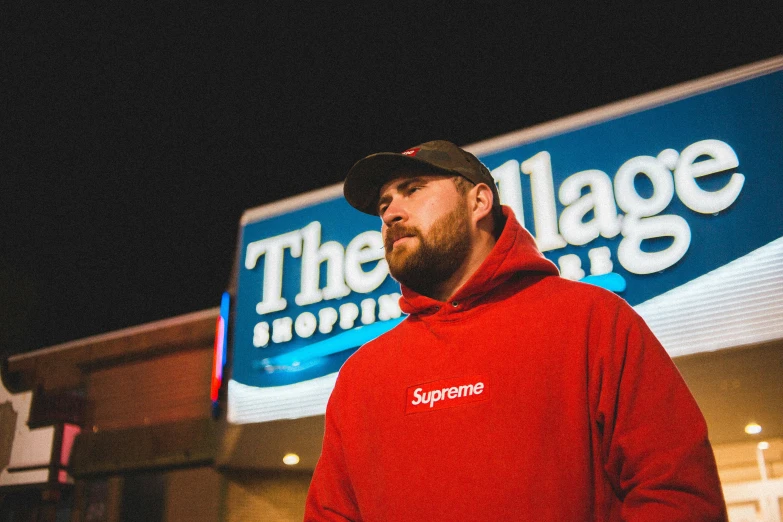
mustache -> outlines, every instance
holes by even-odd
[[[386,232],[386,236],[384,240],[384,248],[387,253],[392,251],[394,242],[404,237],[415,237],[420,235],[419,230],[415,227],[396,224],[388,228]]]

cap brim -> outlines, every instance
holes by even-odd
[[[349,204],[358,210],[367,214],[378,215],[378,204],[381,188],[386,183],[394,178],[412,176],[424,173],[450,175],[460,175],[460,173],[439,167],[411,156],[395,153],[384,152],[371,155],[358,161],[349,171],[345,180],[343,189],[344,195]]]

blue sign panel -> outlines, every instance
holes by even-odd
[[[497,180],[502,202],[510,207],[533,235],[544,254],[561,268],[561,276],[602,286],[623,296],[632,306],[644,303],[783,237],[783,72],[779,71],[531,142],[505,144],[503,149],[486,146],[479,156]],[[242,414],[262,403],[268,411],[285,402],[295,407],[303,396],[319,398],[306,414],[321,411],[331,388],[328,379],[359,346],[400,322],[399,286],[388,274],[380,231],[380,220],[353,210],[335,186],[324,195],[286,209],[245,219],[241,232],[238,284],[234,316],[232,381],[239,406],[229,408],[229,420],[285,418],[286,412]]]
[[[783,235],[783,72],[778,72],[651,109],[480,157],[499,181],[502,199],[524,217],[525,227],[533,233],[546,256],[557,263],[565,277],[587,280],[616,291],[634,306],[721,266]]]

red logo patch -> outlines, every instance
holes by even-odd
[[[402,154],[408,156],[414,156],[419,152],[420,148],[421,147],[417,147],[415,148],[409,149],[401,153]]]
[[[408,414],[448,408],[489,399],[489,381],[485,376],[480,375],[450,378],[423,384],[415,385],[408,388],[407,393],[405,413]]]

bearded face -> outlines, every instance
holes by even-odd
[[[422,232],[418,227],[408,226],[397,223],[387,229],[385,239],[385,255],[391,275],[403,285],[423,295],[428,295],[433,288],[450,278],[465,261],[469,253],[471,243],[470,236],[470,218],[467,207],[461,201],[450,211],[434,221],[427,232]],[[395,243],[399,238],[407,238],[402,241]]]

